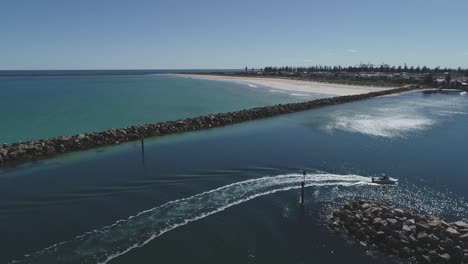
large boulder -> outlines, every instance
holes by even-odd
[[[393,225],[397,225],[399,223],[398,220],[392,218],[388,218],[387,221],[389,224],[393,226]]]
[[[0,156],[2,156],[2,158],[6,158],[8,155],[8,151],[9,153],[8,149],[4,148],[3,148],[1,149],[0,150]]]
[[[431,230],[431,227],[428,225],[422,222],[416,222],[416,224],[415,225],[418,232],[424,231],[428,231]]]
[[[402,231],[406,232],[407,233],[412,232],[412,230],[408,225],[404,224],[402,227]]]
[[[453,223],[456,227],[458,227],[462,229],[468,229],[468,224],[462,221],[458,221]]]
[[[451,259],[451,256],[447,253],[443,253],[445,254],[438,255],[439,259],[441,262],[442,263],[449,263]]]
[[[458,231],[451,227],[448,227],[446,230],[446,231],[449,235],[454,236],[460,235],[460,233]]]
[[[420,241],[425,240],[428,238],[428,234],[425,232],[422,232],[418,233],[416,238],[418,239],[416,240],[422,240]]]
[[[329,225],[333,229],[341,228],[345,230],[352,236],[360,241],[362,245],[381,250],[390,254],[397,255],[406,258],[416,258],[421,263],[461,263],[468,253],[468,229],[462,221],[450,224],[434,216],[426,216],[412,213],[403,209],[398,209],[378,203],[363,201],[359,201],[345,204],[342,209],[333,212],[333,216]]]

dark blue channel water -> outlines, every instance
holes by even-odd
[[[358,198],[376,199],[450,219],[467,219],[468,147],[468,98],[461,94],[430,94],[414,93],[340,105],[221,128],[146,140],[144,160],[138,142],[68,155],[0,170],[0,263],[18,260],[22,263],[316,263],[386,263],[394,260],[371,253],[328,231],[325,220],[331,208],[343,201]],[[397,188],[383,188],[369,184],[369,177],[384,174],[400,179]],[[308,169],[305,207],[301,208],[298,202],[301,169]]]

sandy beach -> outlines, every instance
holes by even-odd
[[[385,90],[392,89],[392,87],[381,87],[367,86],[349,85],[326,83],[307,81],[293,80],[289,79],[273,78],[238,77],[211,75],[189,74],[169,74],[172,76],[209,80],[225,81],[240,82],[250,84],[251,87],[256,86],[262,86],[280,90],[300,92],[324,94],[329,95],[334,95],[338,96],[360,94]]]

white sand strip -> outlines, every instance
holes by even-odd
[[[374,92],[396,88],[394,87],[384,87],[368,86],[350,85],[327,83],[318,82],[276,78],[237,77],[199,74],[169,74],[173,76],[199,79],[210,80],[238,82],[268,87],[281,90],[300,92],[314,93],[340,96],[345,95],[350,95]]]

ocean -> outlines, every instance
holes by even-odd
[[[4,110],[0,124],[0,144],[39,139],[125,127],[134,125],[166,121],[215,113],[232,111],[274,104],[309,100],[318,96],[310,94],[287,93],[266,88],[261,89],[249,83],[240,83],[189,79],[160,74],[166,71],[159,71],[150,75],[147,71],[128,76],[128,72],[112,71],[105,75],[100,71],[70,72],[66,71],[42,73],[41,77],[37,71],[31,72],[12,73],[0,72],[0,87],[2,106]]]
[[[68,154],[51,159],[0,169],[0,263],[18,260],[22,263],[384,263],[394,263],[394,259],[366,250],[341,234],[329,232],[326,223],[327,215],[344,201],[362,198],[382,201],[451,220],[468,219],[466,164],[464,160],[468,153],[465,137],[468,132],[468,97],[458,92],[443,94],[415,93],[371,99],[208,130],[148,139],[143,156],[138,142]],[[150,93],[148,101],[154,100],[150,82],[166,83],[165,89],[171,96],[159,101],[170,108],[151,108],[149,104],[134,112],[142,113],[149,109],[161,109],[157,119],[150,115],[145,119],[125,120],[123,113],[138,101],[123,102],[132,98],[110,97],[106,102],[110,121],[102,120],[104,126],[97,128],[85,119],[67,133],[98,129],[146,120],[153,122],[187,114],[199,115],[206,111],[222,112],[263,103],[268,104],[307,99],[237,83],[204,81],[163,76],[116,76],[141,84],[142,94]],[[400,180],[397,187],[370,186],[370,177],[384,174]],[[2,128],[2,139],[14,140],[38,137],[34,132],[11,132],[5,135]],[[305,200],[303,208],[299,203],[299,188],[303,169],[307,170]],[[97,81],[82,76],[66,83],[76,83],[75,90]],[[105,94],[95,95],[96,88],[84,88],[87,92],[81,98],[97,96],[102,104]],[[60,122],[53,129],[44,129],[41,135],[52,136],[60,132]],[[122,79],[106,90],[125,90]],[[186,104],[203,105],[195,110],[182,110]],[[193,87],[192,98],[182,98],[189,88]],[[63,100],[70,101],[81,93],[77,92]],[[109,83],[109,76],[99,76],[104,83]],[[59,108],[51,108],[59,121]],[[30,115],[40,114],[20,115],[26,123]],[[16,79],[19,84],[33,81]],[[120,117],[109,114],[118,110]],[[82,111],[92,113],[88,106]],[[172,109],[177,115],[162,109]],[[66,97],[71,91],[60,93]],[[102,110],[106,106],[93,106]],[[120,103],[109,104],[114,99]]]

